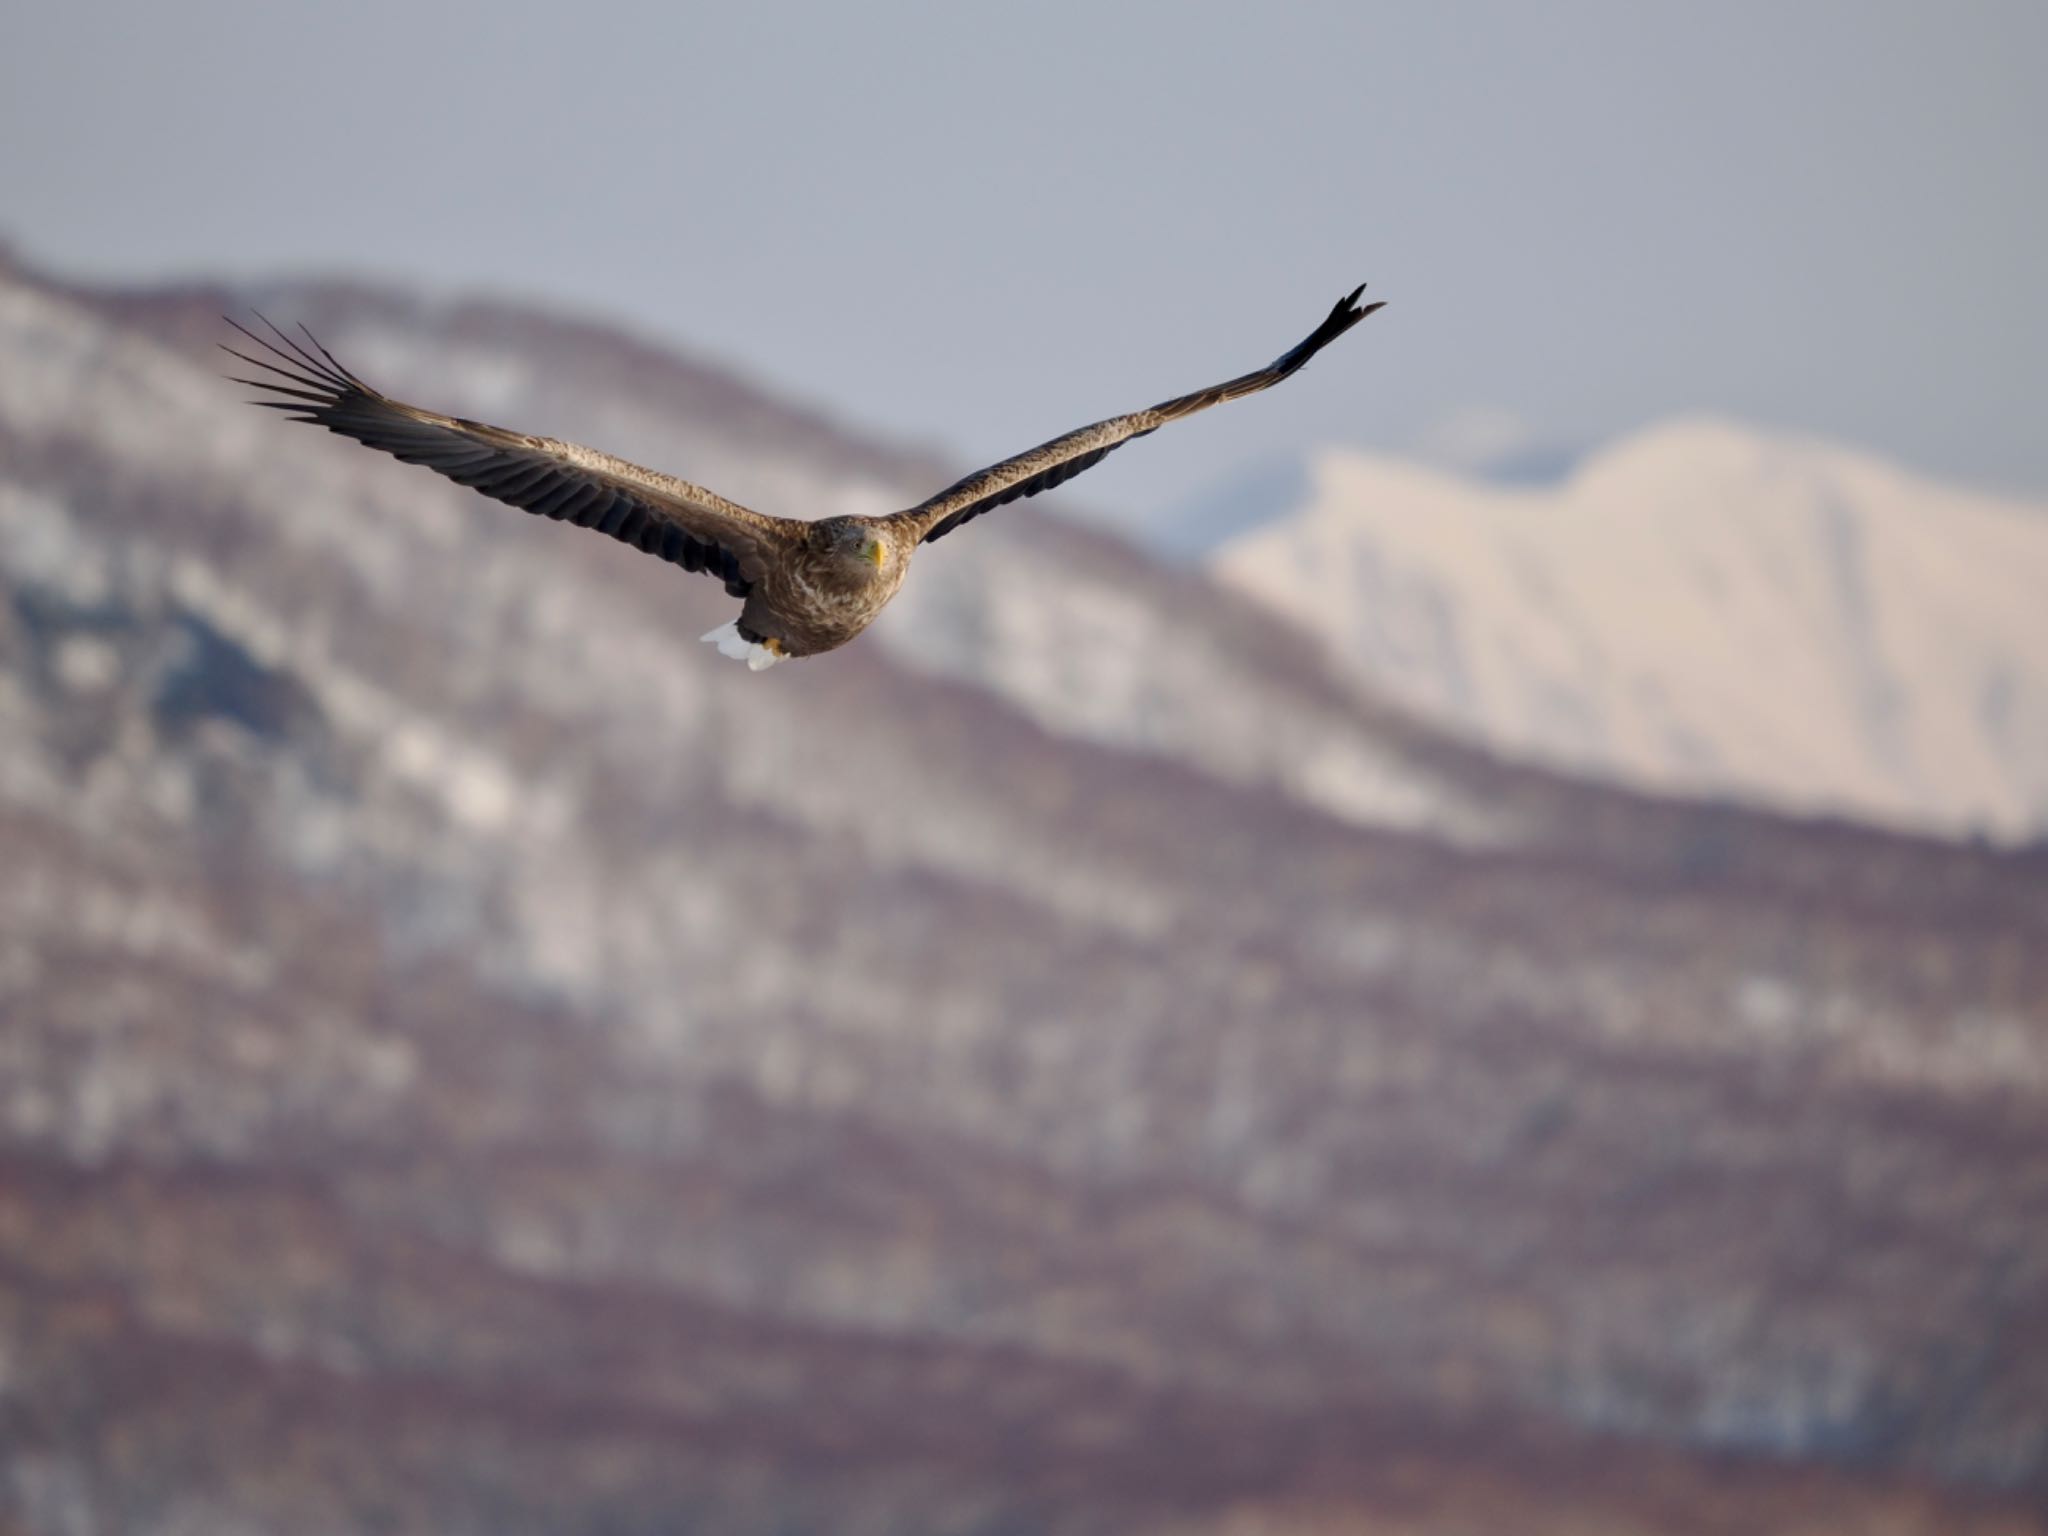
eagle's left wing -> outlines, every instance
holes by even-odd
[[[1364,284],[1337,303],[1315,331],[1267,367],[1140,411],[1083,427],[967,477],[914,508],[893,515],[888,521],[926,543],[994,508],[1053,488],[1094,465],[1116,448],[1167,423],[1268,388],[1295,373],[1318,352],[1384,304],[1358,305]]]

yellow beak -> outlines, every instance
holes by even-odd
[[[886,547],[880,539],[870,538],[863,547],[862,556],[879,569],[886,559]]]

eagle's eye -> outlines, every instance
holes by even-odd
[[[833,531],[829,546],[836,555],[852,560],[863,561],[879,569],[887,560],[888,549],[883,539],[872,529],[856,524],[842,526]]]

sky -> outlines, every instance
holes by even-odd
[[[0,236],[31,262],[72,274],[132,279],[354,273],[550,302],[704,354],[844,421],[971,464],[1269,361],[1360,279],[1390,307],[1288,385],[1106,462],[1079,500],[1149,513],[1244,465],[1332,443],[1458,460],[1525,445],[1585,448],[1675,413],[1705,411],[1841,439],[1963,483],[2048,495],[2048,44],[2048,6],[2029,3],[1543,4],[911,4],[695,6],[607,0],[551,5],[0,2]]]

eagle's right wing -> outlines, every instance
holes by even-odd
[[[805,524],[755,513],[704,488],[572,443],[521,434],[485,424],[429,412],[383,395],[352,374],[306,331],[310,352],[265,320],[282,347],[229,320],[235,328],[273,359],[223,348],[277,379],[235,379],[280,397],[256,402],[416,464],[529,512],[594,529],[690,570],[715,574],[733,596],[744,597],[783,550],[803,541]]]

